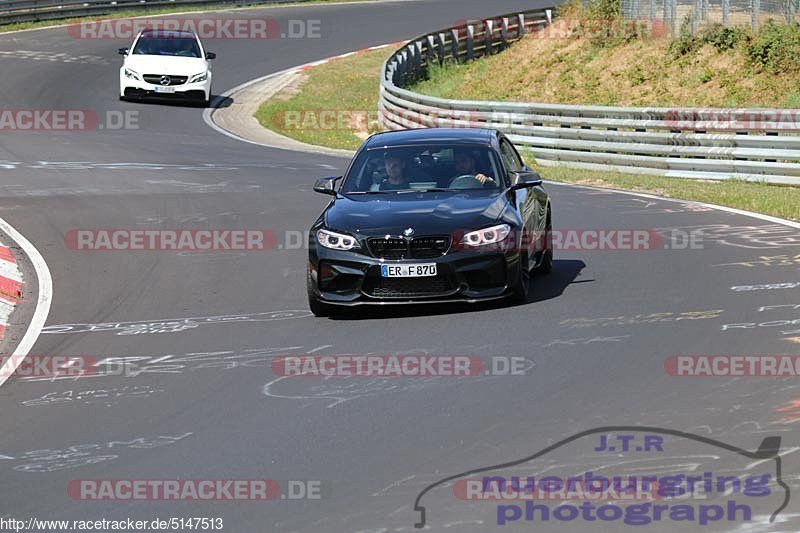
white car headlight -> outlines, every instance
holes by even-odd
[[[321,229],[316,232],[317,239],[322,246],[328,248],[338,250],[352,250],[360,247],[357,240],[352,236],[333,232],[328,230]]]
[[[140,80],[139,74],[132,70],[126,67],[125,69],[124,67],[124,74],[127,78],[136,80]]]
[[[476,247],[501,242],[509,235],[511,228],[507,223],[467,233],[463,237],[463,244]]]
[[[194,83],[206,81],[208,78],[208,71],[202,73],[196,74],[190,77],[189,82],[190,83]]]

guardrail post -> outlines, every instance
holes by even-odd
[[[420,69],[421,61],[421,41],[415,41],[410,43],[408,47],[409,48],[410,66],[410,75],[412,80],[416,80],[418,78]]]
[[[425,63],[430,63],[436,54],[435,37],[434,35],[426,35],[426,41],[427,47],[425,53]]]
[[[451,45],[452,51],[452,55],[455,62],[458,63],[459,61],[459,43],[460,41],[458,33],[459,33],[457,29],[453,28],[451,31],[452,41]]]
[[[484,22],[485,32],[485,50],[484,55],[488,56],[492,54],[493,43],[494,21],[492,20],[487,20]]]
[[[466,53],[466,57],[467,61],[471,61],[474,57],[474,27],[471,23],[466,26],[466,47],[467,45]]]
[[[517,15],[518,22],[518,26],[517,39],[522,39],[525,35],[526,30],[525,23],[525,13],[521,13]]]
[[[729,26],[729,22],[730,0],[722,0],[722,24],[725,26]]]
[[[440,32],[436,35],[437,47],[437,56],[440,64],[444,62],[445,56],[445,34]]]
[[[405,48],[400,54],[399,62],[400,72],[400,78],[402,81],[403,86],[408,82],[409,78],[409,69],[408,52]]]
[[[507,48],[509,44],[509,32],[508,28],[509,26],[509,22],[508,17],[503,17],[501,23],[501,49]]]

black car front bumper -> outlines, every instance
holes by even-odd
[[[333,250],[313,245],[309,253],[308,284],[309,296],[323,303],[347,306],[422,303],[475,302],[502,298],[509,295],[513,283],[519,278],[520,256],[518,252],[458,250],[430,259],[384,260],[359,252]],[[437,273],[436,277],[402,278],[385,278],[381,276],[381,266],[387,264],[404,264],[437,263]]]

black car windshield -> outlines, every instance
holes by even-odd
[[[370,194],[480,190],[497,190],[504,185],[496,157],[487,145],[429,145],[392,147],[366,150],[357,157],[343,183],[340,192],[344,194]]]
[[[135,55],[149,55],[174,56],[196,58],[201,58],[201,52],[197,39],[191,36],[185,35],[160,33],[158,34],[152,34],[142,35],[137,42],[132,53]]]

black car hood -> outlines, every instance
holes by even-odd
[[[472,191],[466,192],[393,193],[374,195],[354,195],[338,198],[328,209],[325,216],[326,226],[331,229],[364,236],[402,235],[407,228],[413,228],[415,236],[443,234],[451,234],[460,230],[472,230],[492,225],[504,214],[508,202],[506,196],[500,192],[493,194]]]

